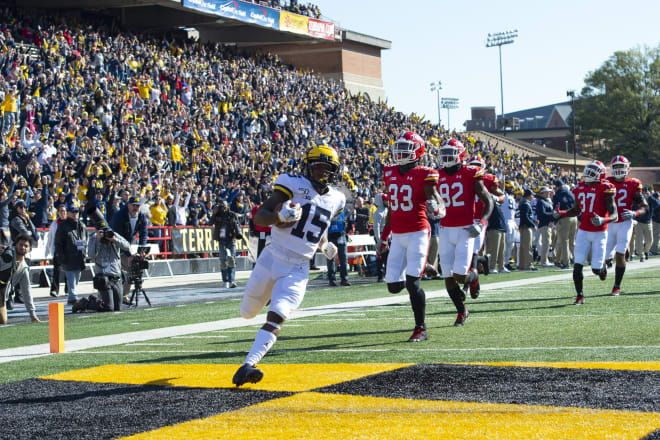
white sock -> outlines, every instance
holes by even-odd
[[[277,338],[276,335],[266,330],[260,329],[257,333],[254,343],[251,349],[246,358],[245,363],[253,365],[257,365],[260,361],[266,354],[274,344]]]

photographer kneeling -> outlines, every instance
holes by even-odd
[[[73,312],[85,310],[95,310],[100,312],[109,311],[119,311],[122,303],[121,252],[130,252],[130,244],[121,236],[114,233],[112,229],[103,224],[97,226],[96,231],[90,238],[88,244],[88,254],[94,264],[94,288],[99,292],[100,300],[93,296],[79,301],[73,306]]]

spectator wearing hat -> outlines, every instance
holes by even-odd
[[[532,247],[533,233],[537,228],[533,210],[531,204],[534,194],[530,189],[525,189],[521,200],[519,204],[520,218],[520,224],[519,228],[520,234],[520,242],[519,261],[518,270],[537,270],[531,265],[532,257]]]
[[[85,267],[86,250],[87,240],[87,230],[84,224],[80,221],[79,216],[80,207],[77,203],[73,203],[67,207],[67,216],[66,220],[60,223],[55,234],[55,257],[64,271],[68,290],[68,297],[67,304],[72,305],[77,301],[77,289],[82,272]]]
[[[554,261],[557,266],[563,269],[569,268],[570,259],[573,254],[574,245],[577,228],[577,217],[561,217],[555,220],[556,236],[554,250]],[[557,210],[564,211],[572,209],[575,203],[575,197],[568,187],[562,180],[558,179],[554,181],[555,191],[553,198],[553,204],[556,212]],[[552,216],[557,217],[557,213]]]
[[[552,203],[550,198],[552,190],[548,187],[542,187],[538,193],[536,208],[536,216],[538,220],[539,236],[539,245],[540,265],[543,267],[549,267],[554,265],[549,263],[548,259],[550,247],[552,231],[552,225],[554,220]]]
[[[140,212],[142,202],[139,196],[134,195],[128,198],[128,204],[122,208],[112,217],[111,226],[112,230],[123,237],[130,244],[136,243],[135,238],[137,234],[137,243],[140,246],[146,246],[148,237],[147,230],[148,221],[144,213]],[[130,264],[129,260],[130,254],[126,252],[122,251],[122,270],[124,273],[124,279],[128,280],[127,272]],[[132,285],[128,282],[123,282],[123,293],[124,303],[128,305],[128,296]]]
[[[27,205],[25,201],[19,198],[14,204],[14,211],[11,217],[9,227],[12,240],[15,243],[19,235],[28,236],[32,241],[33,246],[36,246],[38,239],[38,233],[27,212]]]

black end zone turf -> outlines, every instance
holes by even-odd
[[[257,403],[293,394],[288,393],[230,388],[224,389],[198,388],[58,381],[37,379],[0,385],[0,422],[4,438],[33,440],[38,438],[59,439],[101,439],[122,437],[249,406]]]
[[[525,367],[507,367],[435,364],[420,364],[322,388],[315,391],[381,397],[491,403],[504,403],[530,405],[544,405],[660,412],[660,372],[623,370],[543,368]]]

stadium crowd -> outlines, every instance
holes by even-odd
[[[404,114],[381,102],[374,102],[366,95],[352,94],[337,83],[282,63],[275,54],[241,54],[235,47],[196,42],[173,36],[139,34],[121,29],[111,18],[95,16],[34,16],[15,9],[2,9],[0,16],[0,98],[2,113],[0,144],[0,224],[5,242],[9,242],[10,226],[21,200],[35,228],[48,228],[56,219],[58,206],[79,209],[82,221],[97,208],[109,222],[131,197],[138,197],[150,226],[210,225],[214,207],[224,201],[245,225],[254,206],[263,203],[271,193],[274,180],[279,174],[298,172],[305,149],[317,145],[330,145],[339,151],[342,184],[350,199],[361,197],[375,211],[374,198],[383,192],[381,171],[391,161],[390,146],[402,129],[414,131],[427,141],[422,163],[438,169],[440,143],[453,136],[462,140],[471,155],[479,155],[512,195],[524,199],[526,192],[553,186],[559,178],[566,185],[575,184],[578,179],[556,166],[546,165],[458,133],[449,133],[421,116]],[[319,16],[318,7],[302,6],[293,0],[284,8],[307,15]]]

